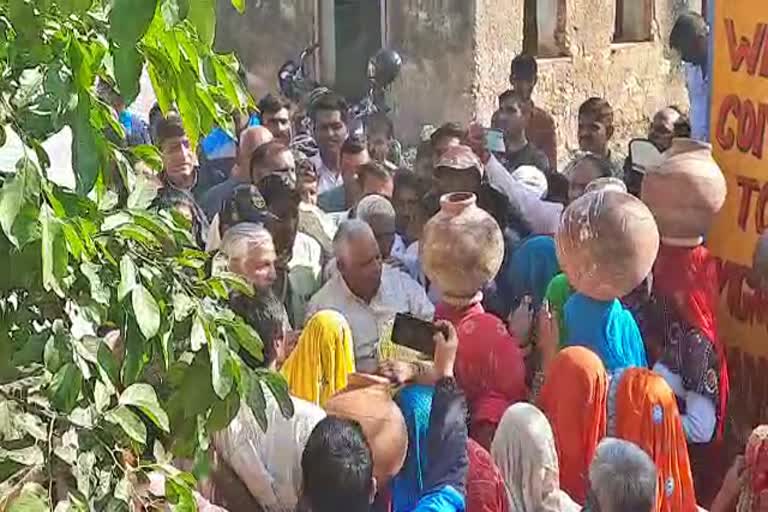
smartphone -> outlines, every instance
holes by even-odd
[[[433,335],[439,330],[432,322],[427,322],[407,314],[398,313],[395,318],[392,334],[392,341],[397,344],[416,350],[428,356],[434,356],[435,348]]]
[[[504,134],[500,130],[490,129],[486,131],[486,150],[493,152],[503,153],[506,151],[504,139]]]

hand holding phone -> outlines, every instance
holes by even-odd
[[[425,321],[410,315],[400,313],[396,315],[391,338],[394,343],[410,348],[429,356],[433,356],[435,348],[434,335],[438,330],[435,324]]]
[[[458,344],[458,335],[454,326],[449,322],[442,320],[436,323],[437,332],[434,335],[434,344],[435,348],[434,361],[434,367],[436,378],[452,377],[454,374],[454,368]]]

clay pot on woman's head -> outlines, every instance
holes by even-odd
[[[649,274],[656,258],[659,246],[659,233],[652,213],[640,200],[626,193],[609,190],[587,193],[575,201],[564,211],[556,237],[556,243],[558,259],[572,286],[581,293],[597,300],[608,300],[625,296],[639,285]]]
[[[369,386],[341,392],[330,399],[326,404],[325,409],[328,414],[358,422],[361,426],[372,453],[374,468],[373,473],[381,490],[401,469],[406,457],[408,437],[405,421],[399,408],[392,399],[387,385],[374,384]]]
[[[442,292],[444,302],[454,306],[467,306],[478,302],[483,298],[480,290],[494,278],[498,272],[503,259],[504,241],[500,228],[492,216],[477,206],[475,194],[460,192],[446,195],[441,198],[441,210],[425,226],[420,244],[421,258],[426,275]]]
[[[721,170],[713,158],[710,145],[689,139],[674,139],[672,147],[662,155],[663,160],[659,166],[647,170],[642,186],[641,198],[654,214],[663,240],[676,245],[686,244],[693,246],[698,245],[711,226],[715,216],[723,206],[727,192],[725,179]]]

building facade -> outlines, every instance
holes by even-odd
[[[687,9],[703,11],[706,0],[250,0],[244,16],[236,13],[228,0],[219,0],[217,47],[223,51],[235,50],[249,71],[250,88],[256,97],[277,88],[277,71],[283,62],[298,55],[302,48],[318,41],[321,47],[313,61],[317,78],[349,96],[361,95],[365,88],[365,67],[368,56],[384,45],[402,53],[404,67],[389,96],[398,137],[409,144],[417,140],[423,124],[438,125],[447,121],[467,122],[475,118],[488,124],[499,94],[507,89],[510,59],[524,50],[538,57],[540,79],[534,97],[537,104],[550,111],[556,119],[561,158],[576,147],[577,107],[590,96],[604,96],[616,109],[617,145],[646,132],[651,114],[667,105],[688,105],[679,60],[668,48],[668,36],[677,15]]]

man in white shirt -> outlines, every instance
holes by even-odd
[[[377,350],[380,339],[389,334],[396,314],[407,313],[430,322],[434,315],[434,306],[429,300],[423,288],[405,273],[388,266],[383,266],[381,253],[372,229],[367,223],[354,219],[341,224],[334,240],[334,248],[339,272],[330,279],[308,304],[306,319],[321,310],[328,309],[337,311],[344,315],[349,323],[352,331],[357,369],[363,372],[374,372],[377,366]]]
[[[318,172],[318,193],[321,194],[343,184],[340,162],[341,148],[348,135],[347,118],[347,104],[343,98],[330,92],[317,100],[312,108],[312,117],[314,125],[314,136],[319,148],[319,153],[311,159]]]
[[[679,52],[684,63],[686,80],[690,103],[690,119],[693,139],[704,141],[709,141],[710,103],[710,83],[711,77],[708,67],[709,29],[707,22],[700,14],[689,12],[681,15],[677,20],[670,36],[670,46]]]

